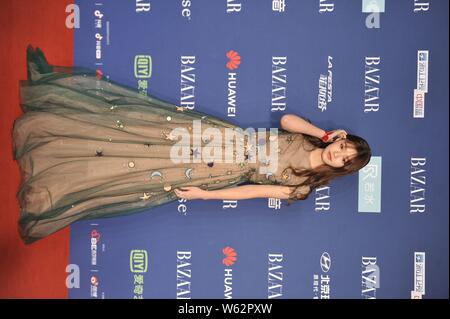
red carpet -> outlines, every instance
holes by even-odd
[[[60,0],[31,0],[27,1],[1,0],[0,5],[0,39],[2,47],[0,51],[0,60],[2,64],[0,75],[0,90],[1,94],[0,117],[1,121],[0,132],[1,154],[0,158],[2,186],[0,190],[0,284],[0,298],[68,298],[68,293],[65,283],[66,274],[65,269],[69,261],[69,228],[28,246],[23,244],[18,234],[17,223],[19,212],[19,207],[15,196],[20,180],[19,169],[12,157],[11,131],[13,120],[21,114],[19,103],[18,81],[26,78],[26,46],[30,43],[35,47],[40,47],[45,53],[49,63],[59,65],[73,65],[73,30],[66,28],[65,23],[66,15],[65,8],[72,1]]]

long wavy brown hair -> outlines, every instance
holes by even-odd
[[[345,162],[344,167],[332,167],[328,165],[322,165],[313,169],[298,169],[291,166],[285,169],[292,169],[293,174],[299,177],[308,177],[305,181],[297,185],[291,185],[296,187],[290,194],[288,201],[288,205],[297,200],[306,200],[314,189],[321,186],[329,185],[330,181],[336,177],[348,175],[357,172],[368,164],[372,156],[370,147],[366,140],[358,136],[350,134],[347,134],[346,140],[353,144],[357,152],[357,155],[351,159]],[[329,144],[316,137],[304,134],[304,139],[317,148],[324,148]],[[309,192],[299,197],[295,195],[297,189],[302,186],[309,186],[310,188]],[[309,119],[303,118],[310,123],[312,122]]]

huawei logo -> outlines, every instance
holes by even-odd
[[[229,60],[229,62],[227,62],[226,66],[229,70],[233,70],[237,69],[241,62],[241,58],[239,54],[236,51],[232,50],[231,50],[226,53],[226,54]]]
[[[99,80],[101,80],[103,76],[103,72],[99,69],[97,69],[96,72],[96,78]]]
[[[99,232],[98,231],[94,229],[94,230],[91,231],[91,238],[95,238],[96,239],[96,243],[98,243],[100,239],[100,237],[101,237]]]
[[[236,262],[237,258],[237,254],[235,250],[231,247],[228,246],[223,249],[223,253],[225,256],[225,257],[222,262],[223,262],[223,264],[227,266],[231,266]]]

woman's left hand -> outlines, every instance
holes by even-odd
[[[181,198],[192,200],[193,199],[205,199],[205,194],[207,191],[201,189],[201,188],[194,186],[188,186],[184,187],[176,188],[174,191],[177,196]]]

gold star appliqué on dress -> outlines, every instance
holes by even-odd
[[[151,196],[147,193],[145,192],[144,191],[143,196],[140,197],[140,199],[144,200],[148,200]]]

